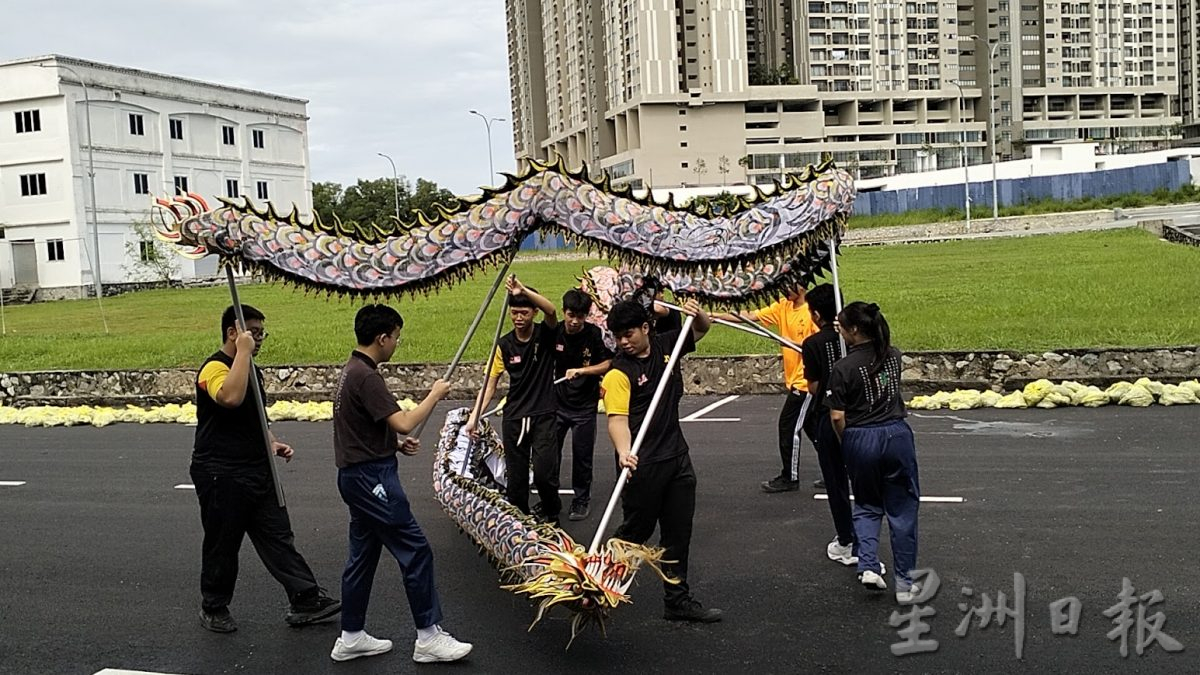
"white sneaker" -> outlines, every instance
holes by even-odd
[[[887,586],[886,582],[881,575],[869,570],[859,573],[858,579],[862,585],[869,590],[886,590]]]
[[[895,595],[897,603],[902,604],[912,604],[916,598],[920,596],[922,590],[922,586],[920,582],[914,582],[908,590],[898,590]]]
[[[449,662],[461,659],[468,655],[474,647],[469,643],[462,642],[457,640],[447,632],[438,627],[436,636],[426,641],[417,640],[414,644],[413,660],[418,663]]]
[[[392,641],[385,639],[377,639],[364,632],[361,636],[351,642],[347,643],[339,635],[331,652],[331,659],[338,662],[346,661],[361,657],[379,655],[390,651],[393,646]]]
[[[858,557],[853,554],[853,549],[852,545],[840,545],[836,537],[827,545],[827,555],[829,559],[847,566],[856,565],[858,561]]]

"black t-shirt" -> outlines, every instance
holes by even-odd
[[[488,376],[496,377],[507,371],[509,378],[509,387],[503,413],[505,421],[554,412],[556,404],[553,386],[555,361],[554,356],[556,332],[539,321],[533,328],[533,333],[529,341],[523,342],[517,338],[515,331],[508,332],[499,339]]]
[[[259,408],[254,399],[249,384],[243,401],[236,409],[225,408],[215,401],[216,392],[209,393],[208,388],[213,380],[208,376],[215,371],[219,372],[222,381],[234,362],[234,358],[218,350],[204,362],[196,380],[197,424],[191,470],[215,475],[258,476],[269,475],[270,468],[259,416]],[[255,367],[255,374],[258,379],[261,405],[266,406],[265,389],[261,370]]]
[[[668,313],[662,317],[655,314],[654,329],[655,333],[660,334],[664,334],[670,332],[678,332],[682,330],[683,322],[682,314],[678,310],[672,309],[668,309]]]
[[[666,364],[680,332],[674,331],[651,336],[651,351],[647,357],[640,359],[621,353],[614,357],[611,369],[603,381],[604,398],[607,414],[628,414],[631,437],[635,440],[643,423],[655,390],[661,378],[667,376]],[[680,359],[669,376],[668,382],[639,452],[639,461],[641,465],[672,459],[688,452],[689,447],[680,427],[678,407],[683,394],[683,382]],[[689,354],[695,350],[693,333],[689,330],[680,355]]]
[[[588,367],[610,359],[614,356],[604,342],[602,331],[595,324],[585,323],[581,331],[573,335],[566,332],[565,323],[559,323],[555,330],[555,380],[563,378],[568,369]],[[556,385],[555,390],[559,409],[572,411],[595,411],[600,391],[600,376],[584,376]]]
[[[840,338],[830,321],[815,334],[805,339],[801,345],[805,380],[810,383],[818,382],[820,387],[814,396],[815,410],[828,411],[826,400],[829,389],[830,377],[834,363],[842,357]]]
[[[342,468],[359,463],[391,457],[400,449],[397,435],[390,427],[386,419],[401,410],[373,360],[356,349],[342,369],[335,391],[333,420],[335,465]]]
[[[871,343],[867,342],[849,348],[848,354],[834,365],[829,383],[827,405],[832,409],[845,411],[846,427],[862,426],[902,419],[906,416],[906,410],[900,391],[900,381],[902,369],[901,352],[895,347],[890,348],[878,373],[872,374],[872,364],[874,353]]]

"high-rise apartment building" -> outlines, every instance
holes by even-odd
[[[996,125],[996,153],[1002,157],[1023,155],[1027,144],[1097,139],[1108,152],[1129,152],[1161,146],[1178,131],[1179,43],[1174,1],[1036,3],[1002,0],[975,3],[959,0],[507,0],[517,157],[563,158],[605,168],[618,180],[653,186],[763,182],[816,161],[826,151],[863,178],[988,162],[988,129]]]

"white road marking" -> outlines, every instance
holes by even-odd
[[[186,490],[191,489],[195,489],[195,486],[191,484],[179,484],[174,486],[174,489]]]
[[[106,668],[94,674],[97,675],[173,675],[168,673],[164,673],[147,671],[136,671],[121,669],[112,669]]]
[[[152,673],[148,670],[122,670],[114,668],[107,668],[105,669],[96,671],[96,675],[173,675],[169,673]]]
[[[964,498],[962,497],[920,496],[920,502],[927,503],[964,503]],[[814,500],[828,500],[828,495],[825,493],[818,493],[813,495]],[[850,498],[852,502],[855,498],[852,496]]]
[[[27,481],[0,481],[0,487],[15,487],[25,485]]]
[[[741,418],[702,418],[702,416],[739,398],[739,395],[732,395],[711,404],[681,419],[680,422],[740,422]]]

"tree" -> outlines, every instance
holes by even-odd
[[[439,187],[435,182],[417,178],[415,189],[404,177],[400,177],[399,182],[395,183],[392,178],[360,179],[353,185],[346,187],[334,182],[318,182],[313,184],[313,209],[326,224],[333,223],[334,214],[344,222],[354,221],[360,224],[389,222],[395,217],[397,197],[399,202],[399,212],[404,220],[410,222],[415,218],[412,210],[420,210],[432,214],[437,203],[452,207],[458,203],[457,198],[448,190]]]
[[[696,186],[701,184],[701,178],[703,174],[707,173],[707,166],[705,160],[701,158],[697,158],[694,162],[692,170],[697,174]]]
[[[142,220],[135,220],[131,225],[133,239],[127,239],[124,244],[126,263],[121,267],[133,281],[171,283],[180,274],[179,259],[173,247],[156,237],[149,222]]]
[[[721,155],[718,159],[717,171],[722,175],[722,186],[725,186],[727,182],[727,176],[730,172],[730,159],[725,155]]]

